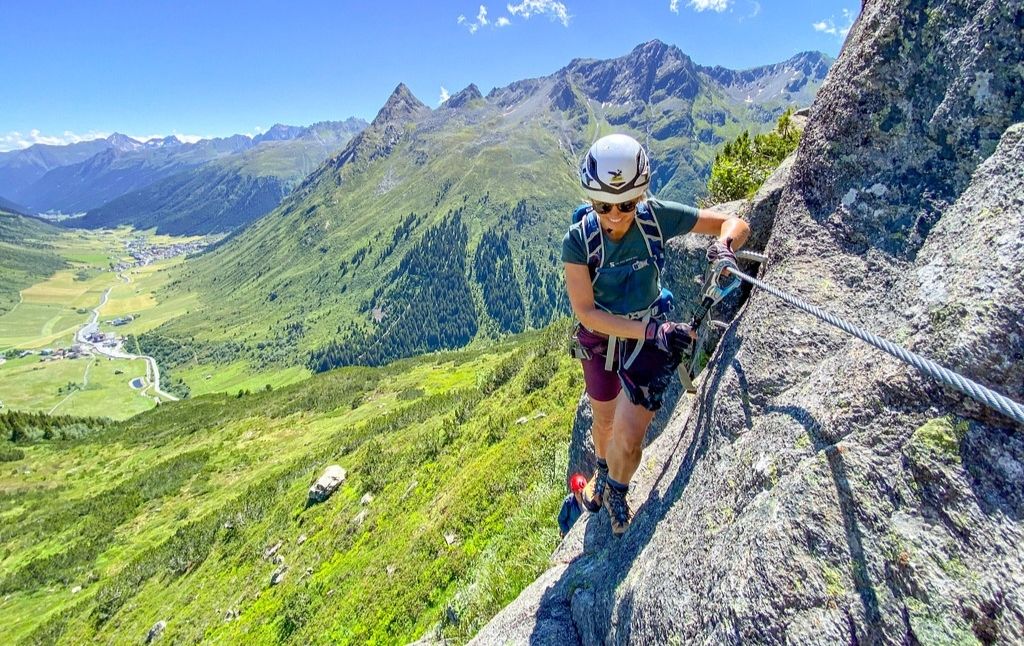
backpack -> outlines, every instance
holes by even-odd
[[[660,226],[652,210],[644,203],[639,203],[636,209],[635,221],[643,235],[649,258],[634,262],[632,269],[636,271],[653,263],[656,269],[659,297],[645,310],[629,316],[638,319],[645,314],[655,317],[666,315],[671,311],[674,301],[671,291],[663,286],[661,279],[665,264],[664,242]],[[590,204],[583,204],[576,208],[572,217],[572,225],[582,221],[581,230],[587,250],[587,263],[592,276],[592,283],[596,282],[600,270],[604,265],[604,255],[603,238],[597,216]]]

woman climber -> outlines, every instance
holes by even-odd
[[[568,296],[579,324],[574,335],[574,355],[581,359],[586,389],[593,411],[592,432],[598,467],[583,490],[582,501],[592,514],[607,508],[615,536],[625,532],[633,516],[627,501],[629,483],[640,462],[644,435],[675,369],[690,348],[696,335],[687,325],[666,320],[671,306],[671,293],[661,286],[665,239],[690,232],[718,236],[706,253],[709,263],[725,258],[735,261],[734,250],[741,248],[749,235],[749,227],[741,218],[647,196],[651,168],[647,154],[639,142],[624,134],[614,134],[597,139],[583,159],[579,172],[581,186],[590,202],[576,209],[570,228],[563,239],[562,252]]]

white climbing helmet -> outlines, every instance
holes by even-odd
[[[581,163],[579,171],[581,185],[589,198],[596,201],[612,203],[619,203],[636,199],[643,195],[650,183],[650,168],[648,156],[639,142],[625,134],[611,134],[598,139],[591,147]]]

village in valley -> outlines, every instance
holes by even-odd
[[[133,258],[134,262],[123,261],[113,265],[112,270],[117,273],[123,272],[139,266],[144,266],[156,261],[183,255],[198,253],[204,249],[209,243],[204,240],[196,240],[165,245],[149,243],[145,237],[137,237],[126,241],[127,253]]]
[[[68,360],[92,356],[97,352],[105,354],[118,352],[125,340],[124,336],[111,332],[101,332],[97,323],[84,323],[84,328],[79,331],[70,347],[43,348],[38,350],[12,349],[0,355],[0,365],[10,359],[39,355],[41,362]],[[133,269],[178,256],[199,253],[211,242],[207,238],[167,244],[154,244],[142,236],[129,239],[125,244],[127,254],[133,261],[124,260],[110,265],[110,270],[128,281],[127,274]],[[125,325],[135,320],[139,315],[130,313],[101,322],[110,326],[117,327]]]

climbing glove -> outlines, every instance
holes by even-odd
[[[645,332],[645,340],[654,342],[659,350],[675,357],[679,357],[686,353],[691,347],[693,340],[691,329],[689,325],[669,321],[660,324],[655,320],[650,320],[647,325]]]
[[[727,238],[724,240],[719,240],[714,243],[707,249],[706,256],[708,262],[713,263],[717,261],[725,259],[730,261],[734,266],[737,260],[732,248],[733,238]]]

